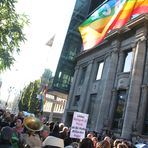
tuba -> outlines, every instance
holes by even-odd
[[[35,117],[29,116],[30,117],[25,117],[23,121],[24,126],[30,131],[34,132],[41,131],[43,129],[43,125],[41,121],[39,121],[41,120]]]

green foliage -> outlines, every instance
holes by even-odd
[[[15,60],[13,56],[13,55],[15,52],[19,53],[20,49],[19,49],[22,42],[23,42],[26,40],[23,31],[22,31],[25,25],[28,24],[28,20],[25,14],[17,14],[15,10],[15,4],[18,2],[15,0],[0,0],[0,72],[6,69],[11,67]]]
[[[21,99],[19,103],[19,110],[22,111],[27,111],[31,113],[38,114],[40,111],[40,101],[37,97],[40,92],[44,90],[42,89],[46,87],[44,86],[48,86],[52,85],[52,73],[50,69],[45,69],[44,73],[43,73],[41,78],[41,82],[38,80],[33,81],[35,82],[30,82],[30,84],[23,89]]]
[[[41,85],[45,85],[44,86],[48,85],[50,80],[52,77],[52,71],[49,69],[45,69],[43,75],[42,73],[41,81]]]
[[[20,102],[19,103],[19,110],[22,111],[28,111],[28,112],[36,114],[39,113],[39,108],[40,102],[38,98],[37,99],[38,91],[40,86],[40,82],[37,80],[33,82],[29,82],[31,83],[26,87],[23,90]]]

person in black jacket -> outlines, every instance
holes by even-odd
[[[59,124],[57,123],[55,123],[51,132],[49,135],[52,136],[59,138],[60,138],[59,129]]]

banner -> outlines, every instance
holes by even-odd
[[[84,50],[93,48],[99,45],[104,39],[108,33],[109,32],[114,29],[117,29],[123,27],[132,17],[132,16],[141,14],[146,13],[148,13],[148,0],[109,0],[98,8],[96,11],[79,26],[79,30],[82,38]]]

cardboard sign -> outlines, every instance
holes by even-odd
[[[70,135],[71,139],[72,138],[82,139],[85,138],[85,134],[88,118],[88,114],[78,112],[74,112],[72,123]]]

